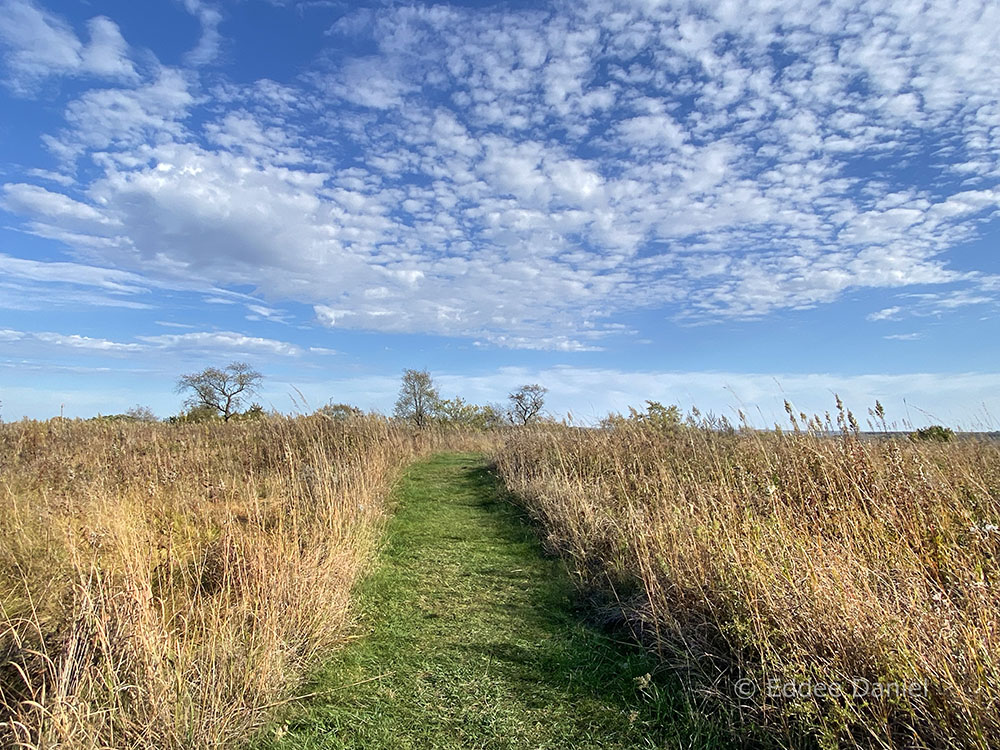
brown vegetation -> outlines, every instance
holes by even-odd
[[[114,747],[201,748],[238,746],[267,715],[267,709],[287,699],[315,660],[345,638],[350,590],[376,544],[390,484],[407,461],[442,444],[448,438],[425,430],[419,436],[374,417],[337,421],[318,416],[293,419],[271,418],[245,423],[167,424],[31,422],[0,426],[0,745],[31,747]]]
[[[622,419],[604,430],[549,428],[511,432],[495,457],[501,475],[543,527],[551,545],[570,558],[585,582],[615,592],[631,623],[638,624],[663,657],[738,722],[744,740],[750,727],[762,727],[783,746],[989,747],[1000,734],[1000,443],[962,439],[947,444],[899,439],[861,439],[841,413],[841,434],[830,436],[818,419],[786,433]],[[818,684],[839,686],[848,696],[819,695]],[[902,696],[890,685],[920,685]],[[774,693],[794,685],[797,695]]]

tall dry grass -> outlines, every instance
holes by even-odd
[[[318,417],[225,424],[190,425],[27,422],[0,426],[0,745],[39,748],[233,748],[247,739],[275,705],[285,700],[316,659],[345,638],[351,588],[376,545],[390,485],[405,462],[451,439],[428,431],[417,435],[374,418],[338,424]]]
[[[855,434],[841,417],[844,434],[829,436],[808,430],[780,433],[687,426],[668,433],[636,425],[604,430],[538,429],[511,433],[495,457],[500,474],[545,529],[550,544],[569,557],[587,584],[613,588],[630,620],[639,626],[665,659],[741,723],[736,735],[768,736],[783,746],[988,748],[1000,741],[1000,442],[965,439],[946,444],[916,444],[903,438],[867,440]],[[845,695],[818,695],[817,684],[836,685]]]

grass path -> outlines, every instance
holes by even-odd
[[[307,690],[324,694],[287,710],[276,727],[264,733],[257,746],[262,749],[319,748],[621,748],[706,746],[705,726],[693,729],[681,694],[646,683],[643,676],[655,668],[649,657],[586,624],[572,606],[573,586],[559,562],[543,554],[534,532],[503,496],[479,455],[444,454],[411,466],[396,489],[399,509],[389,527],[389,538],[377,568],[360,590],[361,636],[337,654]]]

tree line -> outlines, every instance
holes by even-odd
[[[403,373],[393,413],[394,418],[410,423],[419,428],[435,424],[445,424],[487,429],[511,425],[527,425],[545,418],[544,406],[547,389],[538,384],[525,384],[510,392],[506,403],[478,404],[469,402],[460,397],[442,398],[428,370],[407,369]],[[168,418],[168,422],[241,421],[263,417],[265,412],[262,406],[250,399],[258,395],[264,376],[246,362],[233,362],[224,367],[210,367],[198,372],[183,375],[177,380],[176,391],[185,395],[184,410],[178,415]],[[331,402],[317,410],[317,413],[337,421],[363,415],[362,409],[349,404]],[[136,406],[124,413],[99,417],[103,420],[156,421],[155,415],[146,406]]]
[[[406,369],[403,374],[399,392],[394,409],[394,416],[398,419],[407,421],[418,427],[424,427],[433,423],[446,423],[486,429],[509,425],[527,425],[542,419],[544,414],[544,399],[547,389],[537,384],[525,384],[508,394],[508,404],[489,404],[481,405],[470,403],[457,396],[452,399],[441,398],[429,372],[425,370]]]
[[[451,425],[482,429],[527,425],[551,419],[544,411],[546,388],[538,384],[524,384],[508,394],[506,403],[474,404],[460,397],[442,398],[428,370],[406,369],[403,373],[393,413],[394,418],[421,428],[434,424]],[[166,419],[171,423],[256,420],[267,414],[258,402],[247,403],[258,391],[264,376],[246,362],[233,362],[223,368],[210,367],[198,372],[183,375],[177,380],[176,391],[186,395],[183,412]],[[606,430],[637,426],[664,433],[675,433],[687,426],[701,426],[728,431],[736,429],[724,416],[718,417],[710,413],[704,417],[693,406],[686,420],[676,405],[667,405],[647,399],[644,411],[630,406],[627,415],[613,412],[601,419],[598,426]],[[123,413],[97,416],[94,421],[158,422],[158,418],[147,406],[137,405]],[[944,442],[955,440],[956,434],[952,429],[939,425],[931,425],[909,433],[910,440]],[[337,421],[363,416],[364,412],[356,406],[332,401],[314,412]],[[876,400],[876,406],[868,412],[883,428],[866,434],[890,435],[883,406]],[[853,433],[858,434],[860,429],[851,412],[846,411]],[[797,431],[798,429],[790,403],[786,399],[785,406]],[[843,406],[837,397],[838,409]],[[840,427],[846,432],[846,423]]]

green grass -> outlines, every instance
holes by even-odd
[[[258,739],[257,748],[284,748],[569,748],[712,747],[726,744],[709,723],[699,720],[679,687],[668,688],[656,676],[655,661],[643,651],[589,625],[574,607],[574,585],[559,561],[543,554],[535,533],[501,491],[479,455],[445,454],[411,466],[396,490],[399,511],[391,523],[378,567],[358,591],[361,623],[359,637],[335,655],[306,690],[319,696],[293,705]]]

